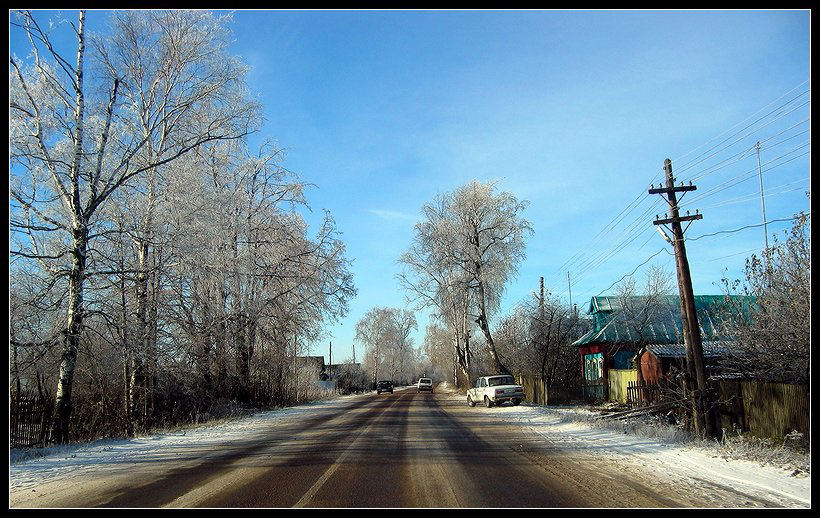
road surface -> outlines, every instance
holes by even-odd
[[[569,451],[526,430],[519,424],[502,420],[494,409],[468,407],[460,396],[450,393],[418,393],[414,388],[344,400],[296,420],[272,424],[252,437],[206,446],[191,445],[128,465],[77,477],[71,484],[56,481],[32,490],[10,493],[11,507],[540,507],[702,507],[750,505],[771,507],[771,502],[757,500],[720,486],[695,492],[645,477],[623,475],[619,466],[594,452]]]

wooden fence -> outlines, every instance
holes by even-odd
[[[526,402],[542,405],[553,404],[573,404],[578,403],[584,400],[583,391],[583,386],[575,382],[554,383],[553,385],[547,386],[544,379],[537,375],[515,375],[516,382],[524,387]]]
[[[780,439],[795,430],[803,434],[807,442],[810,434],[809,393],[808,385],[782,384],[746,381],[721,380],[713,383],[717,397],[717,402],[721,417],[722,425],[728,431],[735,430],[746,431],[758,437]]]
[[[609,401],[625,403],[627,402],[627,390],[629,383],[637,381],[637,369],[611,369],[608,371],[609,393]]]
[[[599,402],[606,401],[608,396],[608,384],[605,378],[600,378],[596,380],[585,380],[582,390],[583,390],[583,397],[586,402]]]
[[[545,405],[548,403],[548,397],[547,388],[544,381],[540,376],[530,375],[516,375],[517,383],[524,387],[525,401],[536,404]]]
[[[44,400],[38,397],[19,394],[10,397],[10,448],[20,448],[45,446],[48,440],[53,407],[52,402]]]
[[[662,386],[658,384],[640,384],[636,381],[632,381],[628,383],[627,392],[627,399],[626,401],[629,406],[647,406],[662,402],[664,399],[664,391]]]

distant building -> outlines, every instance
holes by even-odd
[[[326,381],[352,369],[361,369],[361,363],[325,364],[324,356],[300,356],[296,358],[297,368],[302,369],[314,368],[317,375],[317,379],[321,381]]]
[[[296,358],[296,366],[298,370],[311,368],[315,369],[317,376],[321,376],[321,374],[325,372],[325,367],[324,356],[300,356]]]

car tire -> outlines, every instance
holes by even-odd
[[[513,405],[516,406],[520,404],[521,402],[521,400],[519,399],[516,399],[512,400]]]
[[[475,407],[476,403],[472,400],[470,396],[468,394],[467,399],[467,403],[469,407]]]
[[[487,408],[491,408],[493,407],[493,403],[486,395],[484,398],[485,405]]]
[[[377,390],[377,395],[380,395],[381,392]]]

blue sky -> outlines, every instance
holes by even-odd
[[[254,139],[274,138],[288,152],[285,166],[318,187],[307,192],[315,223],[329,209],[343,234],[359,293],[344,321],[328,328],[336,362],[351,357],[355,322],[374,305],[405,307],[406,299],[396,280],[399,255],[408,248],[423,203],[472,179],[498,181],[498,187],[530,202],[525,214],[535,228],[517,278],[510,282],[502,308],[506,311],[536,288],[542,275],[550,292],[567,299],[567,270],[573,278],[572,299],[580,307],[634,269],[638,280],[653,263],[664,267],[674,276],[674,261],[650,221],[666,210],[650,208],[661,197],[645,195],[651,181],[658,183],[664,158],[671,158],[676,169],[694,158],[710,158],[681,171],[680,180],[696,178],[697,192],[686,195],[705,216],[686,232],[689,238],[762,222],[755,154],[737,155],[762,140],[761,162],[777,159],[764,174],[767,220],[786,218],[810,207],[808,202],[810,146],[810,15],[808,11],[330,11],[236,11],[234,15],[235,53],[251,66],[250,83],[264,105],[266,122]],[[696,295],[720,293],[720,277],[740,278],[745,257],[763,247],[763,229],[753,228],[692,241],[687,244]],[[750,170],[755,174],[739,184],[695,200]],[[719,146],[724,139],[792,99],[791,103]],[[420,312],[416,346],[420,344],[428,316]],[[769,235],[788,228],[788,222],[770,224]],[[312,352],[327,355],[327,343],[321,343]],[[623,219],[607,226],[637,199]],[[714,172],[709,166],[736,156]],[[106,14],[94,11],[92,23]]]

